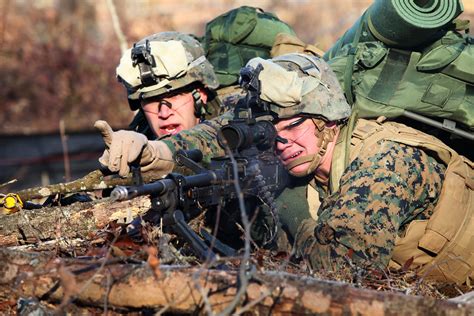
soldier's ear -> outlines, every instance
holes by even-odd
[[[208,99],[208,95],[207,90],[201,87],[197,88],[197,89],[200,95],[202,103],[205,104],[207,103]]]

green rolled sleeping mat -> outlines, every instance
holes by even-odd
[[[369,31],[379,40],[390,46],[404,48],[420,46],[433,41],[439,38],[444,34],[443,29],[452,21],[462,13],[463,7],[462,3],[458,0],[394,0],[390,1],[384,0],[377,0],[369,9],[367,19]]]
[[[325,59],[330,59],[335,56],[340,49],[345,45],[353,42],[357,34],[360,33],[359,42],[378,40],[392,47],[405,48],[413,48],[427,44],[441,38],[450,26],[451,22],[463,12],[463,3],[459,0],[376,0],[356,22],[336,43],[325,55]]]

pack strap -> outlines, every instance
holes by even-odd
[[[455,30],[460,32],[463,31],[467,34],[469,34],[470,28],[470,20],[466,20],[458,18],[456,20],[455,18],[452,22],[454,25]]]
[[[411,52],[402,50],[390,49],[384,65],[379,76],[378,77],[376,82],[370,91],[368,95],[369,98],[378,101],[376,102],[388,103],[396,91],[408,67],[411,56]]]
[[[366,22],[367,11],[366,10],[360,19],[360,24],[356,32],[352,43],[348,53],[347,63],[345,69],[343,82],[343,86],[346,98],[349,104],[349,105],[353,105],[355,101],[354,96],[352,90],[352,79],[354,68],[355,57],[357,53],[358,48],[357,47],[359,43],[362,31]]]
[[[342,175],[349,164],[349,157],[352,133],[354,129],[357,119],[357,110],[354,110],[347,123],[341,127],[337,141],[334,150],[330,173],[329,181],[329,185],[328,185],[330,193],[338,192],[339,188],[339,182]]]

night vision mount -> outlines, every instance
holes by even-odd
[[[146,40],[145,43],[139,44],[135,43],[131,51],[131,58],[133,62],[132,65],[134,67],[138,65],[140,73],[140,77],[142,84],[146,87],[154,85],[158,83],[159,81],[158,77],[154,73],[152,68],[156,66],[156,64],[153,56],[151,53],[151,49],[149,40]]]

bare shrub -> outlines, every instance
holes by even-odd
[[[114,126],[124,126],[131,116],[126,102],[123,89],[115,80],[115,67],[120,54],[118,45],[112,41],[102,42],[96,35],[94,8],[87,7],[87,3],[78,2],[71,8],[37,8],[33,6],[20,6],[12,2],[6,19],[4,36],[0,52],[0,68],[2,72],[0,79],[0,102],[3,114],[0,118],[4,133],[52,132],[58,130],[58,121],[64,119],[67,130],[77,130],[92,126],[93,122],[97,119],[106,117]]]

